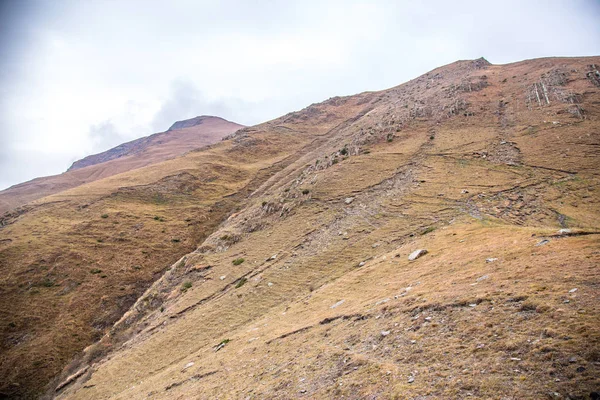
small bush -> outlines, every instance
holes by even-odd
[[[344,156],[348,154],[348,151],[346,147],[345,147],[340,150],[340,154],[344,155]]]
[[[179,240],[181,239],[175,238],[170,240],[174,243],[178,243],[181,241]]]
[[[237,283],[235,287],[236,289],[242,287],[247,281],[248,280],[244,277],[240,279]]]
[[[435,137],[432,135],[428,138],[431,140],[434,140]]]
[[[237,266],[238,265],[242,264],[245,260],[244,258],[237,258],[232,261],[232,264]]]
[[[190,281],[185,281],[182,286],[181,291],[184,292],[191,288],[192,286],[192,282]]]
[[[309,194],[310,191],[307,189],[303,189],[302,192],[303,195],[305,195]]]
[[[51,280],[47,278],[41,282],[41,286],[46,287],[53,287],[55,285],[54,281]]]
[[[108,214],[103,214],[102,213],[101,218],[105,219],[108,218]]]
[[[101,269],[93,268],[90,270],[91,275],[92,274],[98,274],[102,272],[102,270]]]

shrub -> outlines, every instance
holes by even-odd
[[[242,264],[245,260],[244,258],[237,258],[232,261],[232,264],[237,266],[238,265]]]
[[[103,214],[102,213],[101,218],[105,219],[108,218],[108,214]]]
[[[303,189],[302,192],[303,195],[306,195],[310,192],[309,189]]]
[[[344,155],[344,156],[348,154],[348,151],[346,147],[345,147],[340,150],[340,154]]]
[[[190,281],[185,281],[182,286],[181,291],[184,292],[191,288],[192,286],[192,282]]]
[[[236,289],[242,287],[247,281],[248,280],[244,277],[240,279],[237,283],[235,287]]]
[[[180,241],[181,240],[177,238],[173,238],[171,241],[174,243],[179,243]]]
[[[102,270],[97,268],[92,268],[90,271],[91,274],[98,274],[102,272]]]
[[[54,281],[51,280],[47,278],[41,282],[41,286],[46,287],[53,287],[55,285]]]
[[[432,135],[428,138],[431,140],[434,140],[435,137]]]

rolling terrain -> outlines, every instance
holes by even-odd
[[[189,120],[176,122],[168,131],[155,134],[125,143],[107,151],[86,157],[73,163],[69,170],[63,174],[39,178],[13,186],[0,192],[0,213],[4,213],[15,208],[38,199],[91,182],[179,156],[191,150],[214,143],[244,126],[217,117],[207,116],[201,116]]]
[[[598,264],[600,259],[599,149],[600,141],[600,57],[539,59],[494,66],[484,59],[459,61],[387,90],[334,98],[253,127],[243,128],[222,141],[175,159],[93,182],[38,200],[38,206],[4,221],[0,258],[7,273],[2,283],[3,356],[1,373],[5,393],[39,393],[44,385],[33,385],[37,371],[45,371],[46,397],[59,399],[366,398],[432,399],[461,398],[530,399],[549,398],[589,399],[600,389],[600,293]],[[418,249],[427,250],[414,260],[408,258]],[[21,390],[30,384],[36,391]]]

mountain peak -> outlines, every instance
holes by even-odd
[[[169,131],[186,128],[199,125],[204,123],[205,121],[213,119],[216,120],[221,120],[226,121],[222,118],[213,116],[204,115],[198,116],[193,118],[179,121],[177,121],[167,130]]]

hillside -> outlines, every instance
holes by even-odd
[[[239,130],[222,142],[169,161],[90,183],[43,199],[43,203],[4,223],[0,261],[12,271],[2,282],[3,335],[2,392],[23,395],[38,372],[43,370],[48,396],[61,399],[232,398],[496,398],[500,399],[587,398],[600,387],[599,277],[600,243],[599,169],[600,57],[540,59],[495,66],[482,59],[459,61],[387,90],[333,98],[260,125]],[[407,257],[419,248],[428,252],[411,262]],[[80,349],[94,342],[55,376]]]
[[[59,175],[37,178],[30,181],[13,186],[0,192],[0,215],[32,201],[91,182],[179,156],[191,150],[214,143],[244,126],[217,117],[201,116],[189,120],[176,122],[174,126],[181,126],[181,128],[172,128],[165,132],[155,134],[125,143],[102,153],[86,157],[73,163],[67,172]]]

